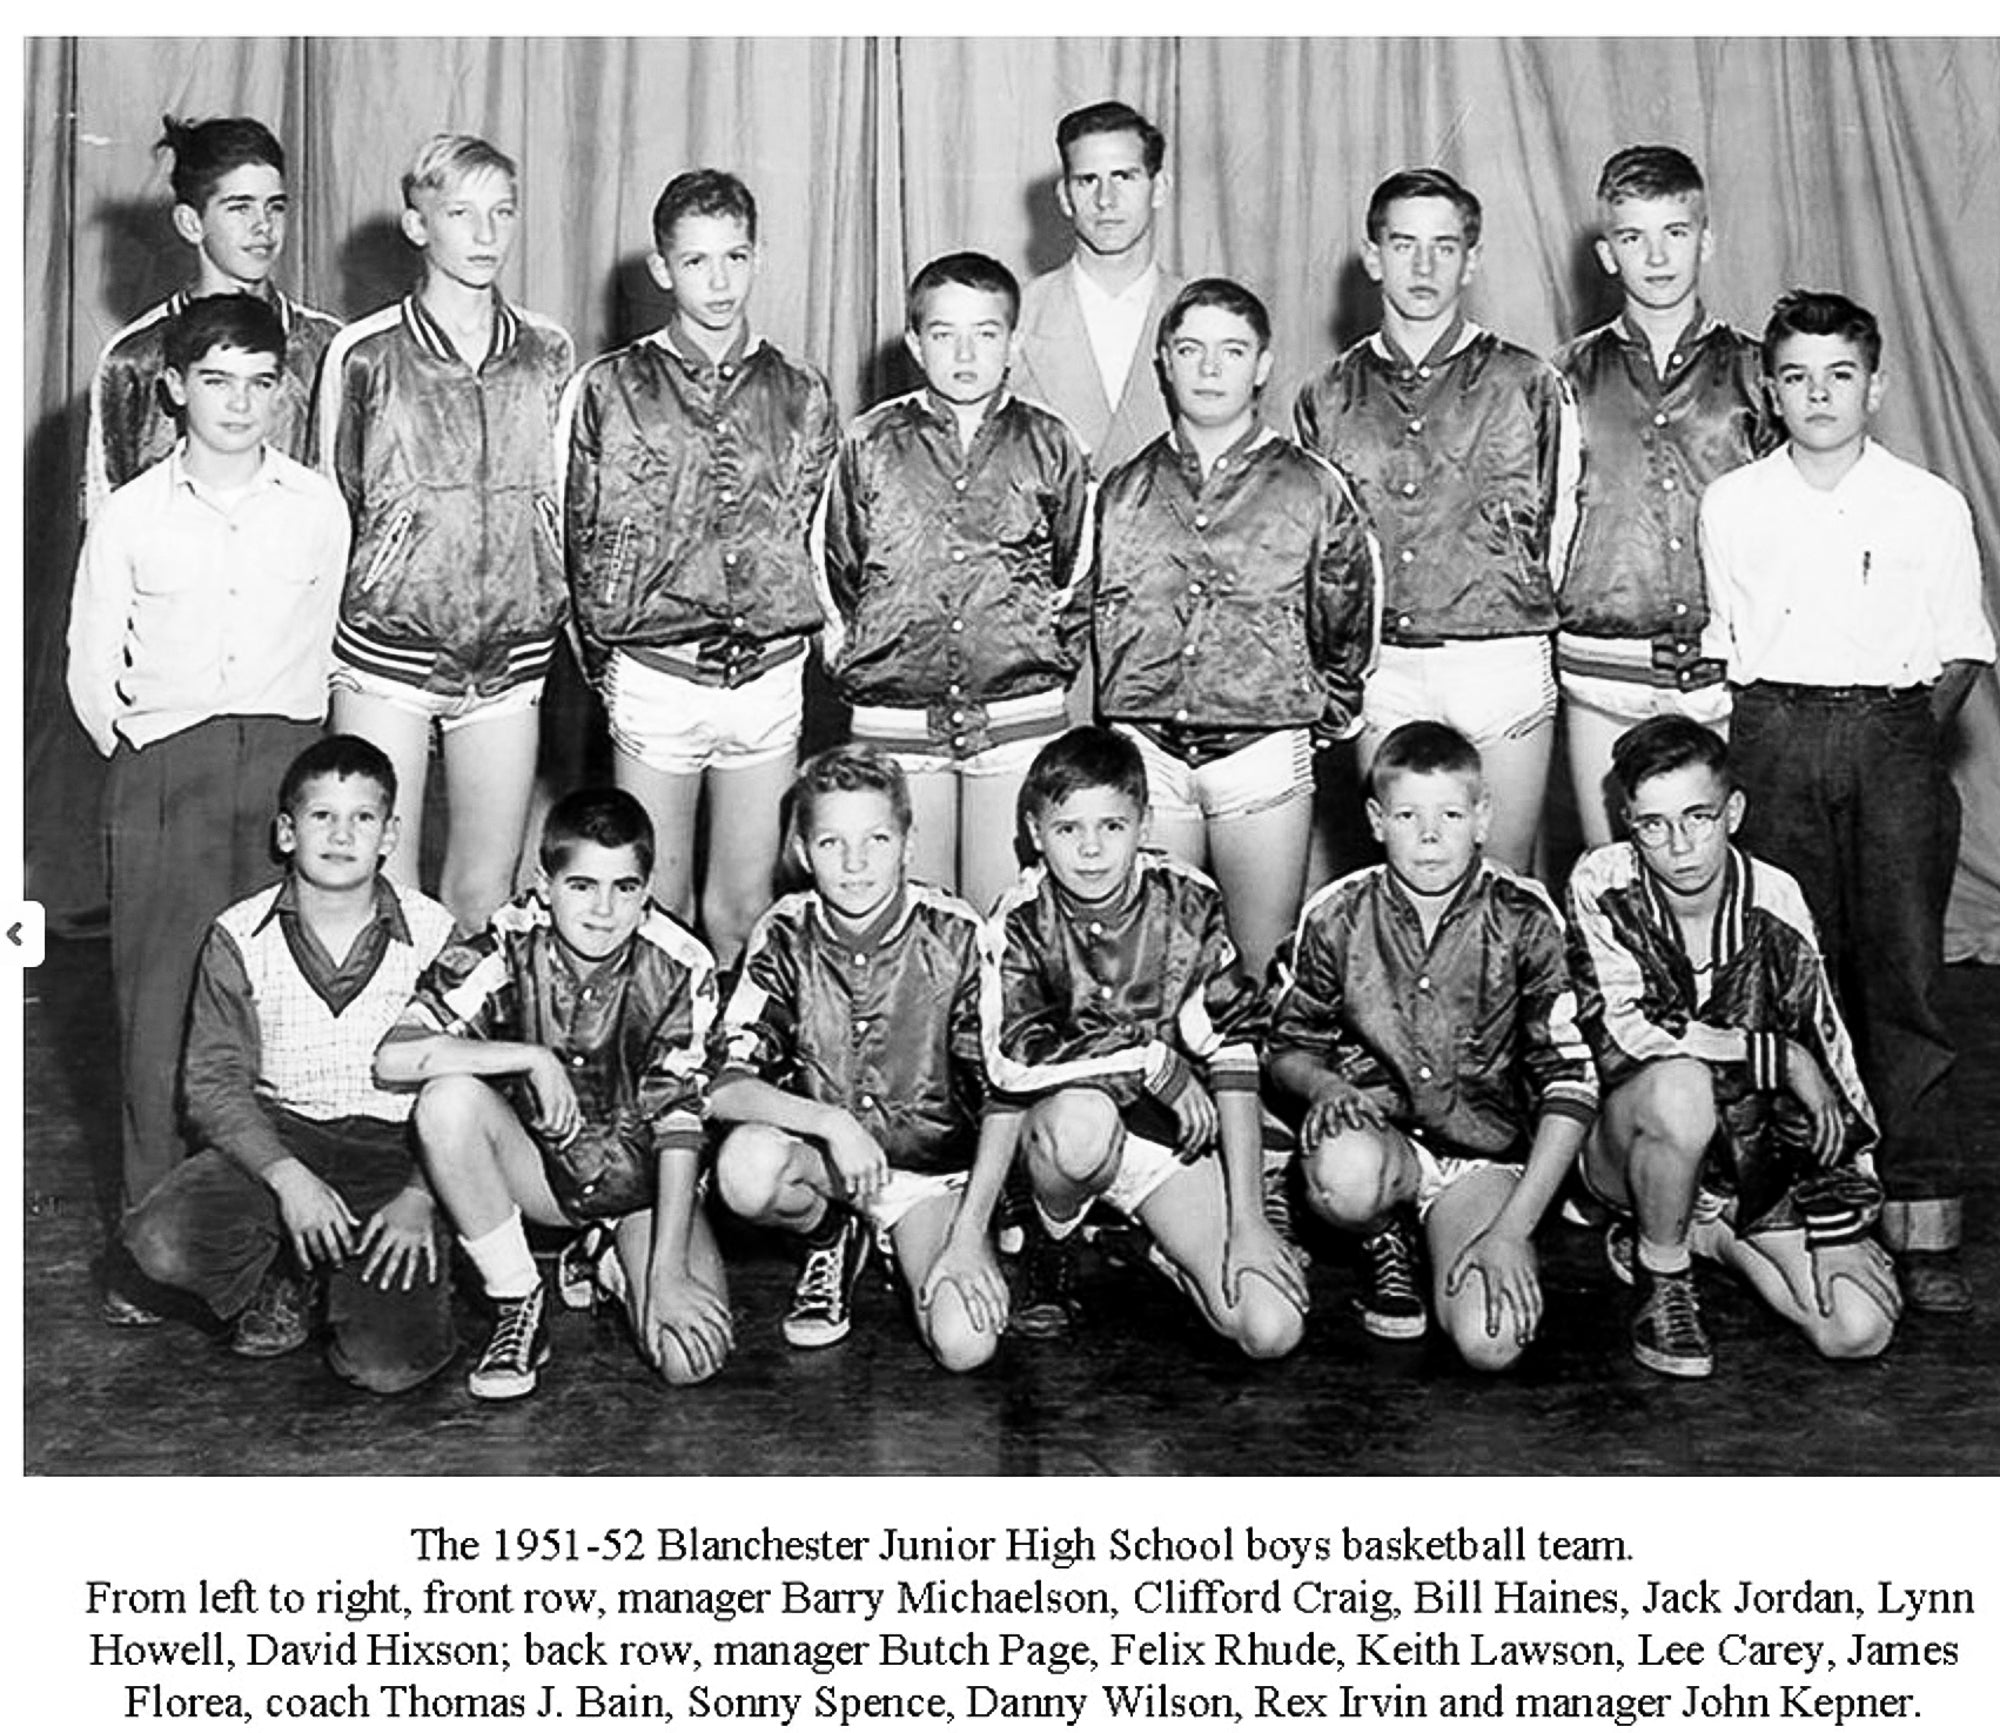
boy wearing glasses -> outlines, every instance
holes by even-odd
[[[1621,1215],[1607,1243],[1613,1273],[1636,1289],[1631,1345],[1641,1365],[1670,1377],[1703,1378],[1713,1370],[1713,1351],[1699,1312],[1690,1253],[1730,1267],[1828,1358],[1870,1358],[1886,1348],[1902,1306],[1891,1263],[1872,1235],[1882,1199],[1871,1160],[1878,1133],[1831,990],[1805,901],[1792,877],[1732,845],[1746,808],[1719,735],[1686,717],[1658,716],[1629,729],[1613,747],[1612,773],[1631,840],[1591,851],[1569,882],[1571,973],[1602,1081],[1602,1111],[1581,1159],[1585,1182]]]

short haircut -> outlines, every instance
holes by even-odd
[[[697,168],[674,176],[661,192],[652,212],[652,229],[656,250],[664,256],[670,248],[674,227],[684,217],[694,215],[741,220],[751,240],[756,240],[758,221],[756,201],[745,183],[731,172],[710,168]]]
[[[1042,747],[1030,765],[1021,789],[1019,811],[1033,818],[1084,789],[1108,788],[1124,796],[1143,812],[1149,798],[1144,760],[1137,745],[1125,735],[1098,725],[1077,725]]]
[[[1648,718],[1624,732],[1613,745],[1611,760],[1612,777],[1623,799],[1629,804],[1646,781],[1696,764],[1714,772],[1726,786],[1733,786],[1726,741],[1715,731],[1687,717],[1669,714]]]
[[[1777,349],[1786,338],[1797,335],[1832,336],[1850,340],[1862,353],[1871,373],[1879,370],[1883,346],[1880,325],[1873,313],[1841,293],[1794,288],[1779,297],[1772,309],[1761,339],[1762,366],[1766,377],[1775,377]]]
[[[319,738],[300,752],[287,767],[279,786],[277,802],[279,812],[294,814],[308,783],[320,777],[369,779],[376,783],[383,795],[386,807],[393,811],[398,793],[398,781],[392,761],[376,744],[356,734],[333,733]]]
[[[987,255],[968,251],[939,256],[922,267],[911,281],[906,300],[906,324],[912,332],[920,329],[926,299],[933,291],[946,286],[959,286],[1003,297],[1008,307],[1007,321],[1010,329],[1018,322],[1020,299],[1019,281],[1003,264]]]
[[[502,174],[511,182],[518,183],[518,167],[512,158],[484,140],[469,134],[439,133],[427,139],[400,180],[404,203],[414,209],[418,192],[436,193],[485,171]]]
[[[1482,762],[1476,746],[1457,729],[1438,721],[1422,720],[1401,724],[1387,735],[1375,757],[1369,772],[1369,796],[1380,803],[1390,781],[1397,775],[1455,774],[1470,777],[1476,782],[1483,778]]]
[[[250,117],[227,117],[188,122],[167,114],[162,117],[163,135],[153,148],[171,153],[170,185],[176,202],[201,211],[226,175],[247,164],[260,163],[271,167],[282,177],[285,172],[285,156],[279,141],[264,124]]]
[[[908,780],[901,766],[885,752],[867,743],[850,743],[821,751],[800,767],[792,789],[792,823],[795,836],[802,841],[810,832],[819,799],[833,793],[877,793],[887,797],[897,828],[907,834],[913,820]]]
[[[1692,158],[1675,147],[1660,145],[1636,145],[1619,150],[1605,161],[1596,189],[1597,201],[1606,206],[1625,199],[1648,199],[1679,196],[1702,197],[1706,190],[1704,178]]]
[[[166,323],[161,343],[165,367],[184,373],[216,347],[275,356],[281,365],[286,351],[286,333],[280,313],[260,297],[246,293],[227,292],[191,298]]]
[[[1164,163],[1165,137],[1160,129],[1130,105],[1118,100],[1104,100],[1077,109],[1063,116],[1056,130],[1056,143],[1064,174],[1068,172],[1070,147],[1079,140],[1089,136],[1130,132],[1140,139],[1145,170],[1149,176],[1158,176]]]
[[[552,876],[562,870],[579,844],[592,843],[609,850],[631,847],[635,852],[641,876],[650,879],[655,859],[655,833],[646,808],[629,791],[613,788],[583,788],[563,796],[550,808],[544,821],[538,856],[543,871]]]
[[[1158,342],[1163,351],[1191,311],[1200,307],[1214,307],[1240,317],[1251,326],[1262,349],[1269,349],[1272,338],[1271,320],[1266,306],[1256,294],[1233,280],[1211,277],[1188,282],[1178,293],[1161,320]]]
[[[1379,244],[1386,230],[1388,207],[1394,202],[1407,199],[1442,198],[1451,201],[1462,219],[1467,247],[1478,244],[1482,231],[1483,211],[1479,199],[1447,172],[1433,168],[1410,168],[1391,174],[1373,190],[1367,208],[1364,228],[1368,239]]]

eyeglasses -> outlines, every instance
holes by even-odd
[[[1632,837],[1641,846],[1652,850],[1664,846],[1677,831],[1689,845],[1698,845],[1711,837],[1724,817],[1724,809],[1717,807],[1694,807],[1675,817],[1651,814],[1631,817],[1628,822]]]

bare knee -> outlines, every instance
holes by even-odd
[[[439,899],[467,931],[482,932],[494,912],[512,896],[514,867],[519,854],[517,850],[504,861],[492,860],[471,864],[448,864],[440,876]]]
[[[1636,1144],[1634,1159],[1664,1157],[1679,1162],[1697,1162],[1706,1154],[1717,1125],[1712,1078],[1707,1065],[1699,1060],[1676,1058],[1652,1063],[1630,1082],[1629,1121]]]
[[[995,1333],[977,1328],[956,1298],[945,1293],[935,1300],[924,1318],[924,1337],[933,1356],[942,1368],[953,1373],[969,1373],[990,1362],[997,1350],[998,1338]]]
[[[426,1159],[450,1158],[481,1132],[497,1107],[505,1104],[491,1085],[476,1076],[452,1074],[432,1078],[423,1085],[413,1109],[413,1123]]]
[[[1308,1200],[1317,1214],[1340,1227],[1357,1228],[1377,1220],[1395,1201],[1393,1179],[1394,1165],[1389,1144],[1374,1131],[1349,1128],[1323,1140],[1304,1158],[1303,1169]]]
[[[670,1342],[664,1346],[656,1366],[664,1382],[672,1387],[680,1388],[696,1386],[718,1375],[724,1362],[719,1357],[711,1363],[706,1362],[698,1364],[690,1360],[678,1346]]]
[[[794,1139],[775,1127],[747,1122],[732,1129],[717,1156],[715,1175],[717,1188],[727,1209],[747,1221],[761,1222],[776,1214],[795,1151]]]
[[[1837,1290],[1827,1314],[1814,1314],[1804,1328],[1808,1339],[1817,1352],[1830,1360],[1862,1360],[1876,1358],[1887,1349],[1895,1331],[1895,1320],[1864,1292]]]
[[[1031,1176],[1083,1189],[1100,1189],[1115,1175],[1122,1123],[1116,1103],[1102,1091],[1091,1089],[1066,1090],[1036,1105],[1022,1131],[1022,1144],[1028,1159]]]
[[[1228,1333],[1247,1357],[1259,1361],[1280,1359],[1294,1351],[1303,1339],[1304,1315],[1270,1283],[1256,1276],[1245,1276]]]
[[[1444,1318],[1446,1330],[1467,1366],[1476,1372],[1492,1374],[1509,1370],[1518,1362],[1527,1344],[1515,1334],[1510,1319],[1503,1318],[1501,1331],[1495,1335],[1487,1330],[1482,1303],[1455,1309]]]

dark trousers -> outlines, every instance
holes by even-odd
[[[192,1293],[224,1320],[240,1314],[275,1261],[292,1257],[275,1193],[220,1151],[203,1150],[177,1166],[125,1220],[124,1239],[138,1267],[156,1282]],[[449,1362],[456,1347],[449,1280],[450,1243],[440,1208],[434,1233],[435,1275],[408,1288],[383,1289],[361,1279],[359,1258],[328,1272],[326,1284],[327,1360],[337,1375],[366,1390],[390,1395],[419,1385]],[[286,1149],[337,1192],[361,1224],[403,1189],[416,1171],[404,1127],[370,1119],[345,1119],[322,1123],[279,1112],[272,1116]]]
[[[216,718],[138,750],[120,743],[111,761],[106,793],[111,895],[112,966],[120,1034],[123,1192],[127,1208],[145,1197],[182,1154],[176,1097],[185,1019],[198,954],[213,916],[277,876],[270,835],[279,781],[294,756],[321,733],[318,725],[270,717]]]
[[[1731,758],[1748,809],[1739,840],[1749,852],[1782,867],[1798,880],[1819,928],[1822,949],[1856,1043],[1858,1063],[1881,1125],[1880,1175],[1892,1199],[1953,1199],[1962,1193],[1961,1154],[1949,1096],[1955,1051],[1941,1012],[1944,918],[1958,852],[1961,813],[1926,690],[1879,694],[1839,690],[1829,693],[1757,683],[1738,690],[1731,727]]]

